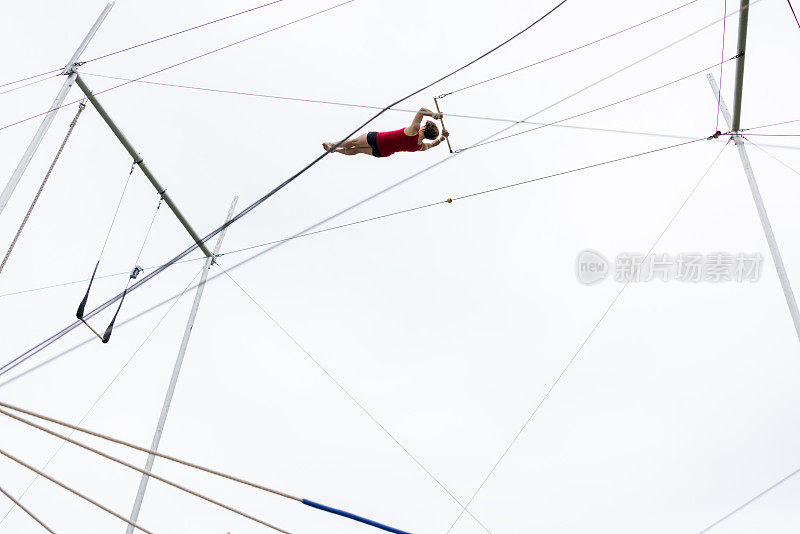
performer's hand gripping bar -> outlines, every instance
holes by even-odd
[[[434,97],[435,106],[438,114],[439,113],[441,117],[440,119],[439,119],[441,123],[443,133],[444,131],[445,133],[446,129],[443,119],[443,115],[440,110],[438,102],[438,97]],[[445,138],[447,142],[448,148],[452,155],[453,151],[449,140],[449,136]]]

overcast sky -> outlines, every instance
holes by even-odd
[[[242,290],[223,274],[206,287],[159,450],[416,533],[446,533],[462,508],[474,493],[572,358],[577,356],[468,508],[492,534],[539,532],[697,533],[800,466],[800,349],[736,149],[724,137],[297,239],[229,271]],[[699,71],[698,75],[624,103],[549,127],[449,157],[446,147],[383,159],[332,154],[228,230],[221,250],[230,251],[290,236],[438,162],[443,163],[324,224],[327,228],[654,149],[715,133],[718,110],[704,73],[719,74],[723,25],[712,26],[614,76],[608,76],[721,18],[724,1],[700,0],[686,8],[593,46],[441,100],[444,113],[518,120],[549,108],[531,120],[550,123],[611,103]],[[460,66],[520,30],[552,7],[550,2],[491,1],[358,1],[146,79],[155,82],[382,107]],[[322,142],[338,140],[372,115],[374,110],[134,83],[98,97],[202,235],[221,224],[235,194],[244,208],[320,154]],[[132,162],[95,110],[87,106],[0,280],[2,364],[73,321]],[[0,400],[78,423],[109,434],[147,447],[152,437],[192,302],[193,291],[117,328],[106,346],[81,326],[0,379]],[[597,2],[570,0],[548,18],[490,57],[399,105],[403,110],[432,106],[434,97],[603,37],[682,4],[679,0]],[[800,32],[785,0],[761,0],[751,11],[741,127],[800,118],[797,99]],[[0,21],[4,82],[63,66],[103,8],[103,2],[9,2]],[[95,92],[120,83],[101,76],[137,77],[336,4],[333,0],[288,1],[80,67]],[[626,287],[610,278],[588,287],[575,278],[576,255],[588,247],[612,260],[620,253],[647,253],[760,253],[765,259],[759,282],[639,282]],[[795,137],[753,137],[767,152],[747,146],[791,281],[800,289],[800,175],[800,144]],[[252,7],[254,0],[176,2],[119,0],[83,56],[90,58]],[[373,528],[156,460],[155,471],[295,533],[368,533]],[[155,532],[249,533],[269,529],[151,480],[138,523]],[[128,517],[140,475],[66,444],[45,471]],[[159,199],[144,175],[135,169],[98,271],[100,275],[129,272]],[[56,532],[122,533],[126,524],[42,479],[21,500]],[[715,527],[717,533],[796,532],[800,526],[800,475]],[[78,108],[74,104],[61,111],[0,218],[0,252],[5,252]],[[196,282],[202,260],[174,266],[126,298],[120,323]],[[0,95],[0,127],[46,110],[64,79],[56,77]],[[41,469],[59,446],[59,440],[2,418],[0,447]],[[192,242],[169,210],[161,207],[139,263],[149,272]],[[40,122],[39,118],[0,131],[0,183],[10,176]],[[454,148],[464,148],[507,127],[500,121],[445,117]],[[32,480],[32,473],[2,457],[0,487],[19,497]],[[89,307],[123,290],[127,274],[96,280]],[[0,534],[44,531],[17,508],[0,525]],[[405,127],[413,114],[391,110],[363,131]],[[736,55],[737,16],[728,18],[724,57]],[[81,438],[139,466],[145,455]],[[723,97],[732,105],[735,61],[722,69]],[[486,532],[466,513],[451,531],[456,534]],[[220,257],[227,270],[263,248]],[[101,330],[114,312],[110,309],[91,321]],[[13,380],[85,340],[91,342]],[[799,133],[796,124],[763,132]],[[0,498],[0,518],[12,505]]]

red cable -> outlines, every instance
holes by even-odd
[[[161,69],[148,73],[133,80],[116,85],[98,92],[94,93],[95,96],[124,86],[129,84],[201,58],[242,43],[315,16],[337,8],[355,1],[356,0],[348,0],[341,3],[284,24],[259,33],[198,55]],[[0,131],[28,121],[47,114],[53,111],[78,103],[82,98],[48,110],[0,127]]]
[[[794,17],[798,26],[799,29],[800,27],[800,20],[798,20],[798,17],[792,5],[790,0],[787,0],[788,3]]]
[[[153,39],[112,52],[87,60],[81,63],[87,63],[105,58],[153,43],[210,25],[219,22],[269,6],[284,0],[273,0],[273,1],[242,11],[217,19]],[[46,72],[30,76],[13,81],[0,84],[0,87],[2,87],[64,70],[60,68]]]

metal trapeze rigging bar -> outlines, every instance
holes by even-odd
[[[155,177],[150,170],[138,152],[111,118],[105,109],[82,78],[79,73],[72,71],[76,75],[75,80],[77,84],[130,155],[151,183],[158,193],[162,195],[164,201],[190,235],[195,242],[205,255],[210,258],[212,254],[200,237],[191,226],[188,221],[175,204],[165,189]]]

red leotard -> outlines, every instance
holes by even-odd
[[[408,152],[414,152],[419,150],[423,146],[418,143],[418,135],[409,136],[404,133],[405,127],[398,130],[386,132],[378,132],[376,140],[381,156],[385,157],[401,151]]]

